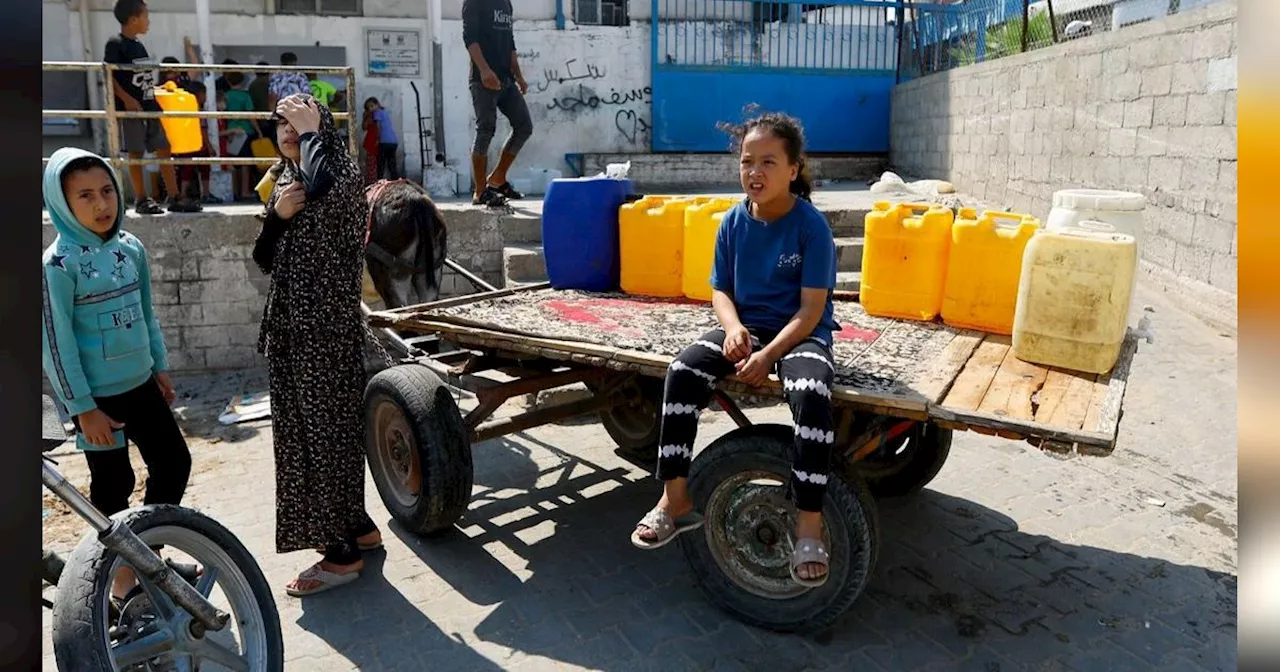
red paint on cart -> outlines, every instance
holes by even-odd
[[[845,325],[839,332],[834,333],[834,339],[844,341],[856,341],[866,343],[872,343],[879,337],[881,332],[875,330],[863,329],[850,325]]]

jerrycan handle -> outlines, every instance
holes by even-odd
[[[1076,223],[1073,228],[1102,233],[1114,233],[1116,230],[1114,226],[1097,220],[1083,220]]]
[[[1005,222],[1011,228],[1016,228],[1020,226],[1026,217],[1020,214],[1002,211],[987,210],[982,213],[979,222],[980,225],[986,227],[993,227]]]

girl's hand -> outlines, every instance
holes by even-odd
[[[751,354],[751,335],[743,325],[738,326],[728,330],[723,345],[724,356],[728,361],[736,363],[742,361]]]
[[[740,381],[751,386],[762,386],[766,381],[776,361],[764,350],[760,350],[751,354],[747,359],[736,363],[737,375]]]
[[[278,102],[276,109],[276,113],[285,118],[300,136],[309,132],[318,132],[320,128],[321,116],[314,100],[303,101],[300,97],[291,95]]]
[[[113,431],[124,427],[124,424],[116,421],[99,409],[95,408],[78,416],[80,430],[88,444],[103,447],[110,447],[114,445]]]
[[[294,181],[286,186],[275,203],[275,212],[281,219],[288,220],[292,219],[305,205],[305,189],[301,181]]]
[[[160,372],[155,374],[155,378],[165,400],[168,405],[172,405],[177,396],[171,379],[167,372]]]

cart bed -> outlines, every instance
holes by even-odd
[[[931,421],[945,427],[1025,440],[1050,451],[1108,455],[1114,448],[1127,380],[1138,336],[1130,329],[1117,364],[1108,374],[1094,375],[1040,366],[1017,360],[1011,353],[1009,338],[929,323],[869,317],[856,301],[835,301],[835,319],[844,327],[835,337],[833,351],[837,365],[835,402],[891,416]],[[660,376],[680,350],[718,323],[709,304],[682,300],[556,290],[541,285],[459,297],[370,315],[373,325],[422,333],[437,333],[461,346],[520,357],[532,356]],[[731,379],[723,385],[732,392],[748,389]],[[775,377],[769,385],[781,389]]]

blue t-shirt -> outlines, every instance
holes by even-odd
[[[385,108],[379,108],[373,112],[375,120],[378,122],[379,134],[379,142],[382,144],[398,144],[398,138],[396,134],[389,115]]]
[[[710,286],[733,297],[740,319],[749,330],[775,333],[784,328],[801,308],[801,288],[834,289],[836,278],[836,250],[830,227],[823,214],[807,201],[798,198],[792,210],[776,221],[768,224],[750,215],[748,200],[744,199],[724,215],[717,234],[714,262],[710,280]],[[831,346],[833,332],[840,329],[833,316],[833,303],[829,292],[823,316],[811,335]]]

